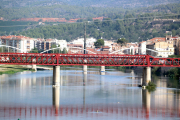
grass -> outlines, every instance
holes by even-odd
[[[5,74],[13,74],[18,72],[29,71],[35,71],[30,68],[24,67],[26,66],[18,65],[3,65],[1,66],[0,67],[0,75]]]

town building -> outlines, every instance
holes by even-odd
[[[65,40],[56,40],[56,42],[57,48],[59,46],[61,50],[62,52],[64,48],[67,50],[67,41]]]
[[[174,51],[173,42],[169,41],[159,41],[149,44],[147,44],[147,48],[152,50],[147,50],[147,54],[154,56],[161,57],[168,57],[170,55],[174,55]]]
[[[141,41],[143,42],[140,42],[138,46],[139,48],[138,54],[143,55],[147,54],[146,53],[146,41]]]
[[[39,51],[42,50],[43,52],[44,48],[44,41],[46,40],[39,38],[37,39],[36,39],[34,43],[34,47],[38,49]]]
[[[94,46],[94,42],[98,41],[96,39],[91,37],[92,38],[86,38],[86,47],[90,47],[93,48]],[[84,38],[79,38],[76,40],[71,41],[73,42],[69,42],[69,44],[82,44],[84,48]]]
[[[138,45],[138,43],[127,43],[126,45],[126,49],[124,50],[126,54],[130,54],[133,55],[138,54],[138,48],[139,50]]]
[[[180,37],[178,36],[172,37],[171,35],[167,35],[169,36],[166,36],[166,41],[173,42],[174,52],[175,55],[179,55],[180,51],[179,46],[180,48],[179,43]]]
[[[36,39],[34,43],[36,45],[34,45],[39,51],[43,51],[48,50],[52,48],[52,45],[55,45],[56,47],[56,39],[43,39],[40,38]]]
[[[109,51],[112,52],[112,46],[113,48],[112,44],[115,43],[113,41],[109,41],[105,40],[104,42],[104,46],[108,46],[109,47]]]
[[[74,53],[79,54],[83,54],[84,48],[83,49],[83,44],[67,44],[67,50],[69,54],[76,54]]]
[[[0,37],[1,39],[1,43],[2,45],[11,46],[10,49],[12,51],[17,52],[26,53],[30,51],[34,48],[34,39],[32,38],[27,37],[23,36],[9,35],[11,36],[2,36]],[[16,48],[18,49],[13,49]],[[13,47],[15,48],[12,48]]]

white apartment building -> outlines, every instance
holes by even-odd
[[[146,54],[146,41],[143,41],[139,43],[139,54],[144,55]]]
[[[61,51],[63,51],[64,47],[67,51],[67,41],[65,40],[57,40],[56,38],[56,43],[57,47],[59,44],[60,46]]]
[[[13,51],[16,52],[25,53],[31,51],[31,49],[35,48],[34,47],[34,39],[32,38],[27,37],[23,36],[19,36],[12,35],[8,36],[1,36],[2,45],[4,45],[14,47],[19,49],[17,49],[9,48]]]
[[[86,38],[86,47],[88,47],[92,48],[94,46],[94,42],[98,41],[94,38]],[[83,48],[84,46],[84,38],[80,38],[76,40],[74,40],[68,44],[83,44]]]
[[[112,52],[112,48],[114,43],[113,41],[104,41],[104,46],[106,46],[110,47],[109,50],[111,52]]]

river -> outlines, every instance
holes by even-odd
[[[89,68],[87,74],[83,74],[82,68],[61,68],[60,74],[60,78],[61,82],[59,87],[52,87],[52,79],[53,71],[22,72],[11,75],[3,74],[5,75],[0,75],[0,120],[18,120],[16,119],[25,120],[50,120],[54,119],[71,120],[108,120],[115,120],[119,119],[124,120],[130,119],[137,120],[158,120],[163,119],[169,120],[176,119],[180,119],[180,90],[175,86],[180,83],[176,80],[171,80],[166,77],[153,77],[153,80],[157,86],[156,90],[152,92],[148,92],[148,91],[141,88],[137,87],[141,82],[141,76],[137,75],[134,71],[124,72],[118,71],[114,69],[106,69],[105,75],[100,75],[98,68]]]

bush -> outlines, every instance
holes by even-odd
[[[156,90],[156,86],[153,82],[149,82],[147,86],[146,85],[146,89],[150,92],[152,92]]]

